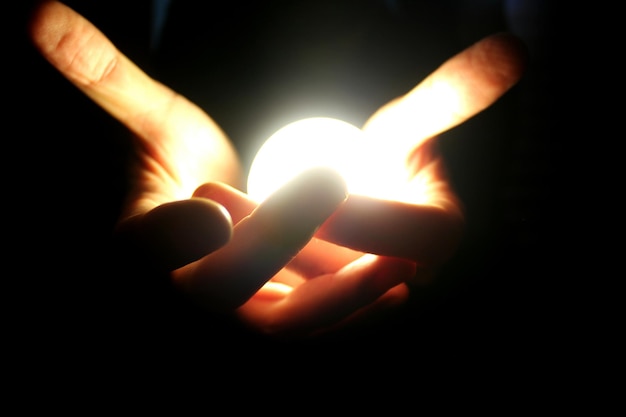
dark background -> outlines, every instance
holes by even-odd
[[[9,205],[15,223],[12,249],[20,263],[20,310],[36,319],[28,333],[46,346],[80,346],[82,352],[106,352],[106,358],[121,355],[140,362],[174,346],[185,347],[184,361],[211,362],[215,354],[227,362],[234,356],[248,366],[295,351],[295,357],[334,357],[344,363],[366,363],[375,368],[397,360],[418,368],[439,358],[464,364],[515,358],[512,367],[532,365],[536,358],[553,355],[552,342],[559,336],[561,315],[554,306],[554,285],[564,272],[561,256],[554,253],[563,238],[558,212],[561,196],[563,138],[553,133],[554,89],[554,6],[549,1],[316,1],[222,2],[173,1],[158,43],[151,35],[150,2],[119,1],[96,2],[75,0],[67,2],[99,27],[125,53],[151,75],[203,107],[234,140],[247,164],[264,138],[291,120],[313,115],[337,117],[359,125],[382,104],[409,90],[448,58],[488,34],[508,29],[524,38],[530,50],[530,64],[524,79],[493,106],[440,138],[453,183],[466,207],[468,230],[458,252],[432,287],[416,291],[409,305],[386,321],[314,342],[289,343],[273,342],[250,335],[224,318],[199,316],[176,297],[159,291],[145,292],[110,275],[111,258],[105,248],[125,191],[124,172],[128,140],[124,128],[78,92],[30,47],[23,32],[15,85],[19,87],[12,109],[20,120],[20,131],[9,134],[11,147],[7,154]]]

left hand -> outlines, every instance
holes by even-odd
[[[238,315],[253,327],[269,334],[313,334],[339,328],[403,303],[409,295],[408,282],[424,284],[435,278],[438,267],[452,256],[462,235],[464,220],[462,207],[447,178],[443,160],[436,150],[436,135],[461,123],[490,106],[516,83],[522,75],[526,58],[526,49],[519,39],[507,34],[496,34],[483,39],[451,58],[405,95],[381,107],[365,124],[362,130],[381,141],[398,135],[412,144],[407,153],[398,155],[397,164],[406,164],[409,175],[404,194],[394,201],[351,195],[320,228],[303,250],[237,311]],[[244,194],[222,184],[204,184],[195,194],[220,202],[229,210],[236,224],[255,209],[255,203]]]

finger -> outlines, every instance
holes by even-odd
[[[396,201],[382,200],[364,196],[351,194],[347,199],[320,228],[316,234],[318,238],[359,251],[376,254],[410,259],[424,265],[438,264],[446,260],[453,254],[462,234],[464,222],[460,210],[453,211],[435,206],[410,204]]]
[[[366,123],[363,130],[377,137],[392,138],[397,142],[401,142],[408,150],[418,146],[421,142],[455,126],[480,112],[492,104],[514,85],[521,77],[525,68],[528,55],[525,45],[515,36],[503,32],[482,39],[448,60],[415,87],[412,91],[382,107]]]
[[[409,287],[404,283],[396,286],[390,289],[373,302],[363,307],[331,326],[317,329],[310,335],[317,336],[324,334],[331,333],[348,327],[355,328],[358,326],[364,326],[371,325],[374,319],[378,322],[386,317],[384,315],[391,314],[397,308],[405,304],[409,297],[410,293]]]
[[[258,302],[271,303],[281,300],[297,287],[303,284],[306,280],[296,272],[283,268],[269,281],[264,284],[252,297]]]
[[[214,201],[226,208],[230,215],[234,224],[236,224],[251,213],[259,204],[254,202],[248,195],[235,188],[223,183],[212,182],[203,184],[194,191],[193,196],[209,199]]]
[[[365,254],[362,252],[351,249],[314,237],[296,256],[286,267],[291,272],[300,278],[296,281],[286,280],[282,275],[272,279],[293,287],[298,284],[307,279],[312,279],[322,275],[336,272],[346,265],[354,261]],[[424,262],[417,265],[416,274],[409,280],[412,284],[423,285],[431,283],[438,271],[438,263],[434,262],[428,264]],[[396,250],[395,253],[402,253]],[[393,253],[390,249],[388,252]]]
[[[323,275],[336,272],[340,269],[363,255],[363,253],[349,248],[340,246],[331,242],[314,237],[309,242],[290,262],[287,266],[288,269],[296,273],[303,278],[310,279]]]
[[[157,165],[165,165],[160,175],[173,178],[175,198],[188,198],[197,184],[210,179],[240,185],[241,180],[239,163],[233,148],[222,131],[206,113],[192,103],[147,75],[123,54],[92,24],[70,8],[58,2],[45,1],[35,10],[29,23],[30,36],[34,45],[47,60],[68,79],[95,102],[135,133],[139,150],[147,155]],[[165,202],[171,201],[171,197],[152,192],[141,203],[156,201],[151,207],[135,208],[129,215],[144,211]],[[193,159],[193,155],[208,155],[209,159]]]
[[[193,198],[186,200],[173,202],[164,204],[144,214],[134,216],[124,220],[119,223],[115,233],[116,243],[121,256],[146,265],[153,269],[168,272],[199,259],[227,244],[232,235],[232,223],[228,212],[220,205],[212,201],[201,198]]]
[[[253,299],[241,307],[238,312],[245,320],[252,322],[262,333],[287,336],[298,336],[334,326],[354,315],[362,309],[376,304],[378,300],[395,287],[400,285],[415,273],[415,263],[405,260],[367,255],[348,265],[335,274],[327,274],[308,281],[297,287],[279,302],[270,304],[262,300]],[[407,296],[406,288],[399,287],[397,291],[389,292],[389,298],[384,299],[379,306],[394,299],[402,299]]]
[[[419,190],[426,205],[380,200],[358,195],[350,195],[329,219],[321,225],[314,238],[300,251],[287,267],[308,278],[334,272],[360,256],[364,252],[390,256],[403,257],[417,261],[424,266],[438,264],[447,259],[454,253],[463,231],[464,220],[459,204],[445,182],[427,180],[422,183],[429,184],[430,190]],[[195,195],[209,198],[218,202],[227,208],[235,223],[252,211],[256,204],[245,194],[225,184],[209,183],[197,188]],[[428,167],[423,167],[414,181],[420,181],[419,175],[427,175],[430,169],[440,169],[431,163]]]
[[[299,277],[312,278],[321,275],[335,272],[347,264],[360,257],[362,253],[313,237],[306,245],[290,262],[285,268],[297,273]],[[226,208],[230,214],[235,225],[248,215],[257,207],[258,203],[249,198],[248,195],[234,188],[222,183],[206,183],[196,189],[193,196],[206,198],[217,202]]]
[[[30,26],[31,37],[35,45],[46,59],[74,84],[110,113],[142,136],[147,136],[145,121],[146,109],[160,109],[164,103],[169,103],[177,98],[173,92],[147,75],[115,47],[106,36],[88,21],[68,7],[58,2],[43,2],[33,15]]]
[[[316,230],[346,198],[346,185],[338,174],[331,170],[323,169],[312,169],[299,176],[280,189],[255,209],[251,214],[236,225],[231,242],[223,248],[194,263],[175,271],[174,280],[180,287],[205,305],[221,309],[232,309],[242,304],[248,299],[267,281],[285,266],[311,238]]]

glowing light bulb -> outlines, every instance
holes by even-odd
[[[341,174],[346,181],[349,193],[369,195],[380,198],[395,199],[401,195],[408,183],[408,177],[403,156],[398,154],[397,148],[386,146],[368,137],[358,128],[346,122],[326,117],[316,117],[301,120],[291,123],[280,129],[269,138],[259,150],[253,161],[249,174],[247,188],[248,194],[257,201],[262,201],[270,194],[298,174],[310,168],[321,166],[332,168]]]

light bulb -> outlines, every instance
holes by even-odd
[[[259,203],[270,194],[298,174],[313,167],[323,166],[336,170],[346,181],[349,193],[368,195],[379,198],[396,199],[407,182],[407,173],[403,158],[396,154],[390,154],[388,148],[366,136],[360,129],[344,121],[325,117],[314,117],[293,122],[280,129],[269,138],[258,151],[250,168],[247,186],[248,195]]]

